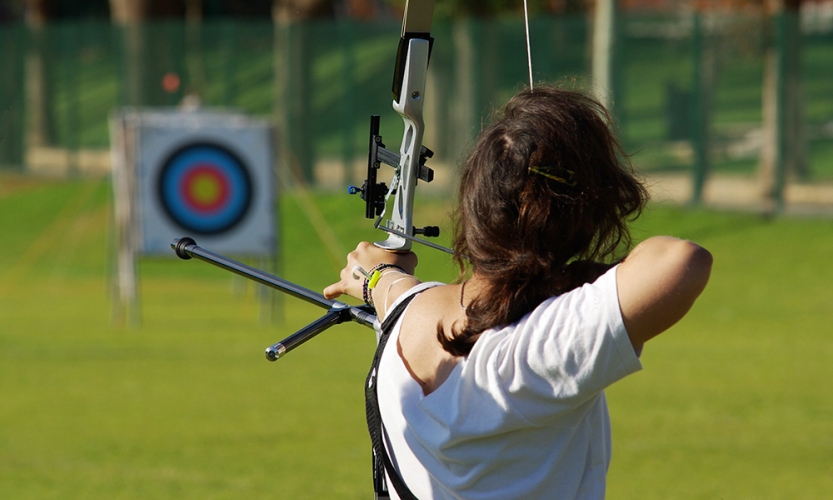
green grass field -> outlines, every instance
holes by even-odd
[[[172,259],[141,260],[142,327],[132,329],[112,326],[109,282],[109,185],[103,181],[47,182],[0,176],[0,499],[364,499],[371,498],[369,443],[364,422],[362,385],[375,343],[371,330],[353,324],[334,327],[274,364],[264,360],[262,350],[319,316],[320,310],[287,298],[281,325],[261,324],[253,287],[205,263]],[[637,240],[659,232],[694,239],[715,253],[712,282],[687,319],[648,345],[643,356],[644,370],[608,390],[614,434],[614,458],[609,477],[609,499],[825,499],[833,497],[833,365],[831,265],[833,238],[830,219],[762,219],[756,215],[719,213],[653,206],[634,227]],[[361,204],[347,196],[318,194],[311,201],[330,222],[330,249],[321,241],[294,195],[282,199],[283,276],[319,291],[336,277],[338,268],[330,254],[347,251],[360,239],[381,238],[361,216]],[[446,255],[425,248],[418,271],[424,279],[452,280],[455,272]],[[447,209],[441,200],[428,200],[419,221],[436,224]]]

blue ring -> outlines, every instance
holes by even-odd
[[[247,169],[239,158],[228,149],[213,143],[194,143],[181,148],[171,154],[163,164],[157,180],[157,193],[164,211],[170,221],[187,231],[200,235],[210,235],[222,233],[237,225],[247,214],[252,204],[253,193],[251,179]],[[194,167],[201,164],[209,164],[218,169],[228,184],[228,198],[226,203],[211,213],[201,213],[188,204],[181,194],[185,191],[184,181],[187,175]]]

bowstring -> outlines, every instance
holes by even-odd
[[[528,0],[523,0],[524,12],[524,19],[525,27],[526,43],[529,77],[529,82],[530,90],[533,90],[533,83],[532,60],[531,53],[530,32],[529,25],[528,4]]]

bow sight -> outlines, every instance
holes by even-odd
[[[387,225],[380,228],[380,223],[385,212],[388,196],[397,194],[395,183],[400,180],[405,170],[401,162],[402,155],[396,153],[386,148],[380,133],[380,115],[371,115],[367,176],[361,188],[352,185],[348,187],[348,194],[360,194],[361,199],[365,201],[365,217],[369,219],[378,218],[373,226],[403,237],[410,241],[415,241],[435,247],[435,245],[413,237],[414,233],[428,237],[437,237],[441,233],[438,226],[428,226],[421,228],[411,227],[411,231],[403,236],[399,227]],[[426,160],[434,156],[434,152],[421,144],[415,175],[417,179],[429,183],[433,180],[434,174],[433,170],[425,165]],[[383,162],[397,170],[390,191],[384,182],[377,182],[377,173]],[[447,251],[444,247],[439,249]]]

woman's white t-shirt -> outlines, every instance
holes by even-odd
[[[406,484],[419,499],[604,499],[606,475],[611,456],[610,424],[603,388],[641,368],[624,326],[618,302],[615,267],[594,282],[545,301],[515,324],[483,333],[468,356],[460,360],[447,380],[431,394],[424,396],[420,384],[412,378],[397,351],[401,319],[394,327],[379,364],[378,397],[386,434],[386,443],[392,460]],[[423,283],[396,300],[425,289],[437,283]]]

